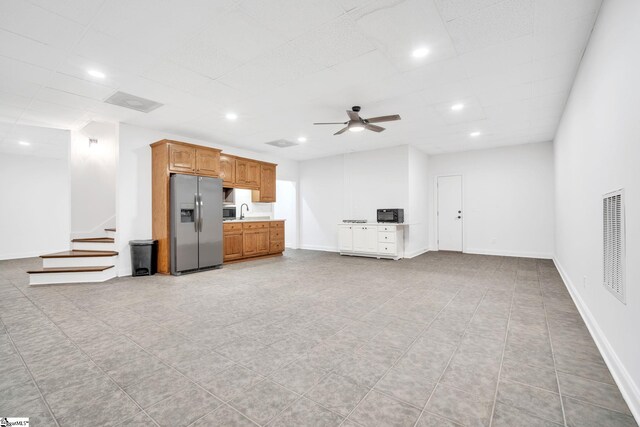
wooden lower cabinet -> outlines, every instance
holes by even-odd
[[[264,255],[269,253],[269,228],[261,230],[252,230],[243,232],[243,256],[248,257]]]
[[[229,223],[223,224],[224,232],[224,262],[281,253],[284,251],[284,221],[266,221],[264,222]]]
[[[231,235],[224,235],[224,260],[232,260],[242,258],[243,254],[243,234],[233,234]]]

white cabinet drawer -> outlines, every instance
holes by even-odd
[[[379,233],[380,232],[393,232],[395,233],[397,229],[397,226],[393,225],[380,225],[382,226],[378,226]]]
[[[394,232],[384,232],[379,230],[378,233],[378,242],[381,243],[396,243],[396,233]]]
[[[396,244],[394,243],[379,243],[378,246],[378,251],[380,254],[395,255],[396,253]]]

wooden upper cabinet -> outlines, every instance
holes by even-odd
[[[259,190],[254,190],[252,193],[252,202],[263,202],[267,203],[276,201],[276,165],[264,163],[260,165],[260,171],[261,177]]]
[[[260,188],[260,163],[252,160],[237,158],[236,161],[236,185],[243,186],[253,188]]]
[[[223,154],[220,154],[220,170],[219,177],[223,179],[223,187],[233,187],[236,182],[236,161],[235,157]]]
[[[192,147],[175,144],[169,144],[169,170],[173,172],[194,172],[196,167],[196,149]]]
[[[218,177],[220,172],[220,152],[219,150],[204,148],[196,148],[196,168],[195,172],[201,175],[205,175],[209,176]]]

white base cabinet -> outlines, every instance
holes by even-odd
[[[397,260],[404,257],[404,246],[403,231],[404,229],[402,224],[385,224],[377,223],[355,224],[343,224],[338,225],[340,255],[363,256],[381,258],[388,258]]]

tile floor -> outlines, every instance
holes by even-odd
[[[25,270],[40,263],[33,259],[0,262],[0,416],[30,416],[34,426],[136,425],[199,426],[480,426],[637,426],[551,261],[434,252],[398,262],[346,257],[310,251],[287,251],[284,257],[232,265],[216,271],[178,277],[161,276],[117,279],[104,284],[27,287]]]

